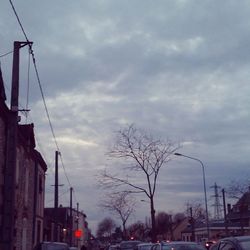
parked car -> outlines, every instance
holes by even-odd
[[[130,241],[123,241],[121,242],[119,248],[120,246],[120,250],[137,250],[137,245],[141,243],[141,241],[132,240]]]
[[[108,246],[108,250],[118,250],[119,248],[119,244],[113,244]]]
[[[215,241],[206,241],[205,244],[206,249],[210,249],[210,247],[216,243]],[[216,248],[215,247],[215,249],[216,249]]]
[[[151,248],[153,245],[153,243],[141,243],[137,245],[137,250],[151,250]]]
[[[230,237],[224,238],[218,241],[218,242],[215,246],[215,248],[211,248],[209,249],[218,250],[249,250],[250,248],[250,236],[237,236],[235,237]]]
[[[209,248],[209,250],[217,250],[218,248],[218,246],[219,242],[218,242],[214,244],[212,244]]]
[[[67,243],[59,242],[40,242],[42,243],[38,243],[35,247],[34,250],[69,250],[69,247]]]
[[[171,241],[169,242],[165,242],[157,243],[152,246],[151,250],[206,250],[206,248],[200,244],[196,243],[196,242],[178,241]]]

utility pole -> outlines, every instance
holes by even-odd
[[[8,119],[8,124],[6,152],[6,165],[4,171],[4,187],[3,194],[4,198],[2,222],[1,243],[1,250],[12,250],[14,245],[14,239],[15,217],[15,200],[16,178],[16,166],[17,148],[17,144],[18,110],[19,86],[19,52],[21,48],[27,45],[31,45],[33,42],[23,42],[15,41],[14,44],[13,62],[12,75],[11,100],[11,104],[10,113]]]
[[[195,241],[195,232],[194,228],[195,230],[194,225],[195,227],[194,223],[193,212],[192,207],[188,208],[190,209],[190,216],[191,230],[191,237],[192,239],[190,240]]]
[[[77,201],[77,230],[79,230],[79,204]],[[79,248],[79,238],[77,238],[77,248]]]
[[[71,186],[70,191],[70,246],[72,246],[72,242],[73,230],[73,223],[72,208],[72,199],[73,189]]]
[[[224,218],[225,232],[226,236],[228,236],[228,228],[227,215],[226,208],[225,195],[225,191],[223,187],[222,191],[223,203]]]
[[[59,153],[57,150],[55,153],[55,179],[54,196],[54,222],[55,220],[54,227],[54,241],[58,241],[58,185],[59,187],[58,180],[58,157]]]

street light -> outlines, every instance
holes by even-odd
[[[209,238],[209,226],[208,211],[207,200],[206,187],[205,174],[205,170],[204,165],[202,161],[196,158],[185,155],[178,153],[174,153],[174,155],[179,156],[185,157],[199,162],[201,164],[202,168],[203,179],[204,191],[205,202],[206,216],[206,220],[207,234],[208,240]]]

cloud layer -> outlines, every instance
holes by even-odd
[[[135,123],[138,127],[148,130],[156,137],[183,142],[181,152],[202,160],[206,168],[207,183],[209,195],[213,195],[213,190],[209,188],[215,183],[224,187],[232,179],[249,176],[249,151],[250,103],[249,99],[250,59],[248,52],[250,48],[249,17],[250,3],[246,1],[184,0],[162,1],[137,0],[132,2],[112,0],[104,0],[69,1],[61,0],[36,2],[28,1],[13,1],[29,39],[34,42],[33,47],[40,76],[49,112],[63,159],[66,171],[73,186],[80,206],[86,213],[93,229],[101,218],[96,204],[103,191],[96,189],[96,175],[100,169],[111,164],[105,154],[114,141],[114,132],[129,123]],[[174,158],[168,167],[162,171],[159,181],[156,209],[179,212],[188,199],[203,199],[201,173],[197,162],[181,158]],[[29,118],[35,125],[37,146],[47,160],[49,167],[47,178],[47,203],[53,198],[53,164],[55,146],[47,120],[34,71],[31,66],[29,105],[31,110]],[[0,55],[13,49],[13,41],[23,41],[24,37],[9,3],[6,1],[1,4],[0,17]],[[20,102],[24,107],[27,102],[27,76],[28,62],[27,49],[23,48],[21,54],[20,91]],[[1,57],[1,65],[8,95],[10,89],[12,56]],[[143,219],[149,213],[146,204],[139,204],[137,218]],[[61,169],[61,181],[66,185],[61,192],[67,191],[67,181]]]

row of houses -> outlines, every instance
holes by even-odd
[[[67,242],[74,246],[79,247],[87,242],[88,234],[88,225],[86,221],[86,216],[84,213],[68,207],[67,208],[59,207],[57,211],[58,215],[56,220],[53,212],[54,208],[44,208],[45,192],[45,177],[47,166],[42,156],[36,149],[34,130],[34,124],[20,124],[18,114],[14,119],[13,124],[13,112],[18,113],[18,108],[14,110],[6,105],[6,98],[1,69],[0,70],[0,250],[32,250],[36,244],[42,241],[47,240],[55,241],[55,240]],[[74,234],[78,232],[78,236]]]
[[[171,233],[170,231],[165,234],[165,239],[170,240],[178,240],[191,241],[202,242],[207,240],[211,240],[217,241],[218,239],[223,238],[229,236],[250,235],[250,189],[244,193],[240,199],[232,206],[228,204],[225,218],[217,219],[213,219],[209,220],[208,227],[205,221],[196,221],[193,225],[189,217],[187,217],[182,220],[174,225],[173,225]],[[208,238],[208,231],[209,233],[209,239]]]

